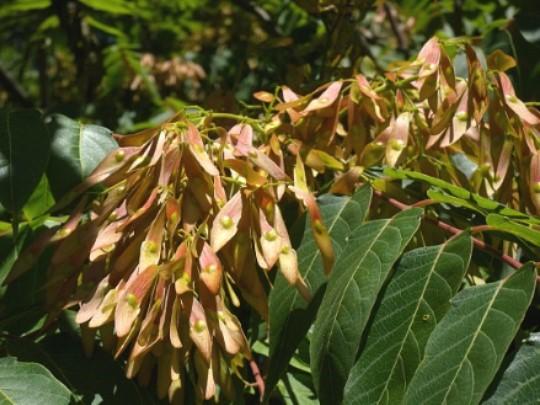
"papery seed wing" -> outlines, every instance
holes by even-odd
[[[530,166],[530,177],[529,186],[531,197],[533,203],[536,208],[537,212],[540,212],[540,153],[537,152],[532,155]]]
[[[510,80],[508,76],[504,72],[499,72],[498,75],[501,85],[501,89],[504,95],[506,104],[515,114],[527,124],[533,126],[540,124],[540,118],[533,114],[521,100],[516,97],[514,89]]]
[[[219,343],[228,354],[234,355],[241,352],[247,357],[251,356],[247,340],[243,332],[242,327],[238,319],[225,308],[221,308],[218,312],[217,316],[218,318],[218,326],[219,330],[216,337]]]
[[[189,318],[190,331],[189,336],[204,360],[209,364],[211,358],[212,348],[212,339],[206,318],[204,309],[197,299],[193,298],[191,305],[191,310]]]
[[[199,259],[200,273],[200,279],[212,294],[217,295],[220,291],[222,275],[223,272],[221,263],[217,256],[208,243],[204,243]]]
[[[90,299],[85,302],[81,303],[80,308],[76,315],[75,320],[79,325],[88,321],[95,315],[103,300],[105,296],[111,288],[109,284],[108,277],[106,277],[98,284],[95,290]]]
[[[306,301],[310,301],[312,297],[309,288],[306,284],[301,275],[298,268],[298,261],[296,251],[289,246],[285,245],[282,249],[279,256],[279,269],[282,274],[289,283],[297,288],[299,292]]]
[[[158,264],[160,260],[165,221],[165,210],[162,209],[150,226],[148,233],[144,241],[141,245],[140,253],[139,266],[140,271],[144,270],[149,266]]]
[[[169,149],[163,157],[159,177],[158,184],[163,187],[167,187],[172,175],[177,172],[180,164],[181,158],[181,153],[179,147],[175,145]]]
[[[308,105],[302,112],[304,114],[314,111],[326,108],[332,105],[337,99],[340,93],[342,86],[342,82],[338,81],[330,84],[326,90],[317,98],[313,99]]]
[[[196,127],[192,124],[188,122],[188,128],[186,134],[186,141],[188,145],[190,151],[194,157],[200,165],[206,172],[212,176],[216,176],[219,175],[219,172],[212,161],[210,157],[205,150],[203,141]]]
[[[242,195],[239,190],[222,208],[216,216],[212,224],[212,227],[210,233],[211,247],[214,252],[218,252],[229,240],[233,238],[237,231],[242,214]]]
[[[320,211],[314,196],[309,192],[299,189],[300,188],[290,186],[290,188],[295,194],[304,204],[309,214],[311,222],[314,238],[320,250],[326,274],[329,274],[333,266],[335,259],[332,243],[326,227],[322,222]]]
[[[98,260],[101,256],[108,253],[110,248],[120,240],[123,233],[117,232],[117,228],[122,221],[116,221],[112,222],[99,231],[98,235],[91,248],[89,258],[90,261],[94,261]]]
[[[88,326],[92,328],[96,328],[104,325],[109,322],[113,320],[114,311],[116,307],[118,292],[118,285],[117,288],[109,290],[106,294],[98,307],[96,311],[90,320]]]
[[[264,261],[270,270],[274,265],[277,262],[282,243],[282,239],[276,230],[269,224],[263,211],[259,209],[259,225],[261,233],[260,239],[259,239],[263,257],[264,257]]]
[[[194,353],[194,360],[195,368],[197,372],[197,386],[199,394],[204,400],[209,400],[215,395],[216,387],[212,369],[212,360],[211,358],[207,360],[202,358],[198,353]]]
[[[386,145],[385,156],[387,163],[390,167],[394,167],[406,146],[407,146],[409,133],[409,113],[405,112],[400,114],[394,122],[390,130],[389,137],[386,141]]]
[[[272,177],[277,180],[285,180],[289,178],[284,171],[267,155],[259,149],[253,147],[249,150],[248,155],[249,159],[257,166],[262,169],[266,172]]]
[[[158,266],[150,266],[140,273],[133,273],[132,277],[123,290],[118,300],[115,312],[115,330],[118,337],[123,337],[127,335],[140,312],[142,304],[157,274],[158,270]]]

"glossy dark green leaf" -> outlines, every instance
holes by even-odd
[[[23,205],[22,211],[25,219],[30,222],[46,213],[50,208],[54,206],[54,198],[51,192],[48,181],[47,176],[42,176],[41,180],[24,206]]]
[[[437,324],[450,307],[450,300],[457,291],[467,270],[472,250],[471,236],[464,233],[440,245],[415,249],[406,253],[396,267],[396,273],[387,286],[379,308],[375,314],[372,325],[368,331],[366,344],[350,374],[345,390],[344,403],[351,404],[398,404],[403,398],[406,388],[423,356],[423,350],[429,336]]]
[[[475,287],[466,288],[453,299],[453,307],[437,326],[429,338],[425,350],[425,355],[406,392],[405,403],[410,405],[429,404],[478,404],[500,366],[504,356],[519,327],[532,298],[536,282],[536,269],[529,263],[504,280]]]
[[[314,320],[322,294],[321,288],[326,282],[320,252],[314,240],[310,224],[306,223],[303,239],[298,249],[299,269],[311,289],[315,299],[309,304],[301,297],[295,288],[291,287],[282,275],[278,274],[269,298],[270,350],[270,362],[267,380],[267,390],[269,394],[281,375],[287,368],[290,359]],[[341,255],[347,236],[362,223],[368,211],[372,194],[370,186],[363,186],[351,197],[339,197],[327,195],[320,197],[319,202],[324,222],[328,227],[334,250],[337,257]]]
[[[154,404],[158,402],[150,392],[140,386],[134,381],[126,378],[121,363],[117,361],[110,355],[97,347],[91,357],[86,356],[83,351],[81,342],[76,337],[65,334],[50,335],[38,343],[23,339],[14,339],[9,341],[7,347],[9,354],[16,356],[21,360],[41,363],[48,369],[71,390],[73,394],[79,398],[86,404],[110,404],[115,403],[138,404]]]
[[[9,404],[18,405],[53,404],[58,405],[69,404],[71,399],[71,392],[44,367],[39,364],[33,363],[19,362],[15,357],[5,357],[0,359],[0,403],[7,405]]]
[[[540,400],[540,333],[534,333],[525,341],[504,372],[501,379],[497,381],[495,390],[483,404],[488,405],[512,405],[537,404]]]
[[[112,132],[106,128],[94,125],[87,125],[61,115],[52,115],[47,124],[52,137],[52,147],[50,160],[47,170],[48,180],[55,197],[60,197],[88,176],[107,154],[119,146],[112,136]]]
[[[18,110],[10,111],[1,108],[0,113],[0,201],[7,210],[14,212],[19,210],[26,202],[39,182],[46,168],[49,156],[51,138],[43,122],[41,114],[36,110]]]
[[[28,228],[26,227],[20,231],[16,241],[14,241],[12,237],[7,237],[0,238],[0,287],[10,272],[21,251],[26,240],[30,233]]]
[[[283,400],[286,405],[315,405],[320,404],[312,387],[310,387],[310,375],[303,373],[287,373],[283,379],[279,382],[278,387],[280,393]]]
[[[412,209],[401,212],[390,219],[375,220],[365,223],[352,233],[343,252],[339,257],[332,273],[315,321],[310,348],[310,355],[314,384],[318,392],[322,404],[332,404],[339,403],[343,395],[343,389],[350,370],[354,363],[361,338],[380,290],[384,284],[393,265],[400,256],[419,226],[422,210],[418,209]]]

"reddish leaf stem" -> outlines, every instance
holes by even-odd
[[[515,269],[521,268],[523,264],[519,261],[510,256],[506,255],[479,239],[473,237],[472,240],[475,247],[499,259],[510,266]],[[460,234],[463,230],[435,218],[424,216],[424,219],[434,224],[440,228],[454,235]],[[396,208],[403,210],[410,208],[417,205],[411,206],[393,198],[387,196],[380,191],[374,189],[374,194]],[[475,226],[476,232],[484,230]]]
[[[255,383],[257,386],[259,393],[261,403],[264,397],[265,389],[265,383],[260,372],[260,370],[255,360],[250,358],[249,363],[250,367],[255,379]]]

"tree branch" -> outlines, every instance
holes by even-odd
[[[407,59],[409,56],[409,50],[407,47],[407,42],[402,32],[399,28],[399,26],[392,9],[387,2],[384,2],[383,8],[389,20],[392,31],[396,38],[398,46],[398,50],[400,50],[404,55]]]
[[[18,103],[25,107],[32,107],[33,103],[31,99],[27,93],[24,90],[9,74],[0,64],[0,86],[4,88],[13,100]]]

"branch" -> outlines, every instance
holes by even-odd
[[[281,36],[277,31],[274,23],[271,17],[267,11],[258,5],[248,0],[237,0],[237,5],[242,8],[246,11],[254,15],[259,21],[263,27],[266,32],[272,36]]]
[[[394,14],[387,2],[385,2],[383,6],[385,13],[389,20],[392,31],[396,38],[398,46],[398,50],[400,50],[405,56],[407,59],[409,56],[409,51],[406,45],[407,42],[402,32],[399,28],[399,26]]]
[[[22,87],[14,80],[4,68],[0,64],[0,86],[4,88],[13,99],[18,103],[25,107],[32,107],[33,103],[30,97],[26,93]]]
[[[489,254],[507,264],[515,269],[519,269],[523,264],[513,257],[506,255],[479,239],[473,237],[472,240],[475,247]],[[454,235],[460,234],[463,230],[435,218],[429,217],[424,215],[424,219],[432,223],[443,230]],[[403,210],[414,207],[393,198],[387,196],[383,193],[377,190],[374,190],[374,194],[387,202],[391,205],[401,210]]]

